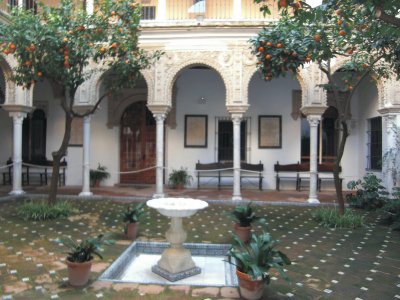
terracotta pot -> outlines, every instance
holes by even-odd
[[[68,268],[69,285],[78,287],[86,285],[89,279],[92,262],[90,261],[81,263],[77,262],[71,262],[67,260],[66,261]]]
[[[242,298],[250,300],[255,300],[260,299],[263,295],[264,287],[265,285],[263,280],[255,280],[251,278],[248,274],[241,272],[238,270],[236,270],[237,277],[238,277],[240,293]]]
[[[136,239],[137,234],[139,227],[139,223],[141,222],[136,222],[134,223],[127,223],[125,229],[125,234],[127,238],[132,240]]]
[[[179,183],[175,185],[175,189],[179,190],[183,190],[184,188],[184,184],[183,183]]]
[[[243,227],[236,223],[234,227],[235,232],[239,238],[241,240],[245,243],[248,243],[250,240],[251,236],[251,232],[252,226]]]

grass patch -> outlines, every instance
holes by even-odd
[[[20,217],[26,221],[40,221],[58,219],[65,218],[71,215],[75,211],[70,203],[66,201],[62,201],[58,202],[53,206],[48,206],[47,202],[43,201],[33,202],[35,201],[26,202],[19,208],[18,213],[19,217]]]
[[[364,225],[364,217],[349,209],[346,209],[344,214],[342,216],[337,209],[333,208],[322,208],[315,211],[312,216],[322,227],[329,228],[356,228],[360,227]]]

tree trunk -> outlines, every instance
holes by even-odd
[[[345,120],[341,120],[343,121],[340,121],[340,126],[342,129],[342,136],[340,137],[340,141],[336,158],[334,163],[333,172],[336,195],[339,207],[339,212],[342,216],[343,215],[345,211],[345,206],[343,195],[342,182],[341,184],[339,175],[340,171],[340,166],[341,160],[343,156],[346,142],[349,134],[347,124]],[[340,133],[340,128],[338,128],[338,129]]]
[[[66,154],[67,149],[71,134],[71,126],[73,118],[71,114],[66,111],[65,114],[65,130],[63,139],[60,148],[56,151],[52,153],[53,161],[53,168],[50,188],[48,198],[48,205],[52,206],[52,205],[56,204],[56,199],[58,187],[59,177],[59,172],[60,168],[61,160]]]

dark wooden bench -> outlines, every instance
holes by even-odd
[[[49,180],[51,176],[53,161],[44,159],[40,160],[29,160],[31,161],[24,160],[22,168],[22,185],[31,185],[31,184],[35,178],[40,185],[47,185]],[[65,185],[67,163],[65,157],[61,162],[60,166],[59,181],[59,186]],[[3,173],[3,184],[12,183],[12,166],[9,168],[7,173]],[[12,159],[6,162],[8,164],[12,163]]]
[[[12,183],[12,166],[9,166],[3,173],[2,171],[3,185],[11,185]],[[8,165],[12,164],[12,160],[11,157],[8,161],[7,159],[6,165]]]
[[[329,181],[334,182],[333,171],[334,163],[328,162],[326,163],[318,164],[317,183],[317,187],[318,191],[321,191],[322,183],[323,182],[327,182]],[[340,182],[341,186],[344,178],[339,178]],[[339,173],[343,172],[342,171],[342,169],[340,165],[339,167]]]
[[[222,188],[221,187],[221,178],[233,178],[233,163],[202,163],[201,164],[199,160],[195,167],[197,176],[198,189],[200,189],[201,183],[201,178],[214,178],[218,180],[218,189]],[[242,163],[241,164],[240,181],[242,186],[242,179],[258,179],[258,188],[262,191],[263,176],[263,172],[264,168],[262,163],[256,164]]]
[[[295,164],[288,164],[282,165],[277,162],[278,163],[274,165],[274,170],[276,174],[276,190],[279,191],[280,189],[280,184],[282,180],[294,181],[295,185],[296,191],[300,191],[300,163],[298,162]]]
[[[310,168],[310,163],[304,163],[288,164],[282,165],[278,162],[274,166],[274,170],[276,173],[276,190],[280,191],[280,186],[281,180],[287,180],[295,182],[295,186],[297,191],[301,191],[302,183],[310,180],[309,172]],[[334,181],[333,174],[333,163],[322,163],[317,165],[317,190],[321,192],[322,182],[330,181]],[[343,179],[340,177],[340,183],[342,184]],[[342,172],[341,166],[339,172]]]

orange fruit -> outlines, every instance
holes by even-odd
[[[287,1],[285,0],[280,0],[279,5],[280,3],[280,7],[287,7]]]
[[[272,42],[268,42],[265,44],[269,47],[272,47],[273,45],[273,43]]]
[[[116,47],[117,49],[117,43],[113,42],[115,43],[112,43],[111,48],[115,49]]]
[[[340,18],[337,22],[337,23],[340,27],[343,23],[343,20],[341,19]]]
[[[68,38],[66,37],[64,37],[63,40],[64,43],[67,43],[68,42]]]
[[[15,50],[16,49],[16,45],[12,43],[10,43],[9,42],[8,47],[10,50]]]
[[[106,52],[104,51],[106,51],[104,47],[101,47],[99,51],[101,52],[99,53],[103,53],[102,54]]]
[[[321,35],[320,34],[316,34],[314,37],[314,39],[316,42],[320,42],[321,38]]]
[[[43,75],[44,74],[40,71],[37,73],[38,77],[42,77]]]
[[[64,61],[64,66],[65,68],[69,68],[70,66],[69,62],[68,61]]]
[[[259,47],[258,50],[260,52],[264,52],[264,48],[263,47]]]
[[[272,80],[271,79],[271,77],[269,76],[265,76],[265,80],[268,81]]]
[[[339,9],[335,11],[337,12],[335,13],[338,15],[340,15],[344,12],[340,9]]]
[[[25,63],[25,66],[30,67],[32,66],[32,61],[28,60],[29,61],[25,61],[24,65]]]
[[[277,43],[276,48],[282,48],[283,46],[283,44],[279,43]]]
[[[4,48],[3,53],[7,55],[10,54],[10,50],[9,49],[5,49]]]
[[[339,33],[340,36],[345,36],[346,34],[345,30],[340,30]]]
[[[265,57],[266,60],[271,60],[272,58],[273,57],[269,54],[268,53]]]
[[[132,7],[130,8],[136,8],[137,4],[138,3],[132,2],[130,6]]]

